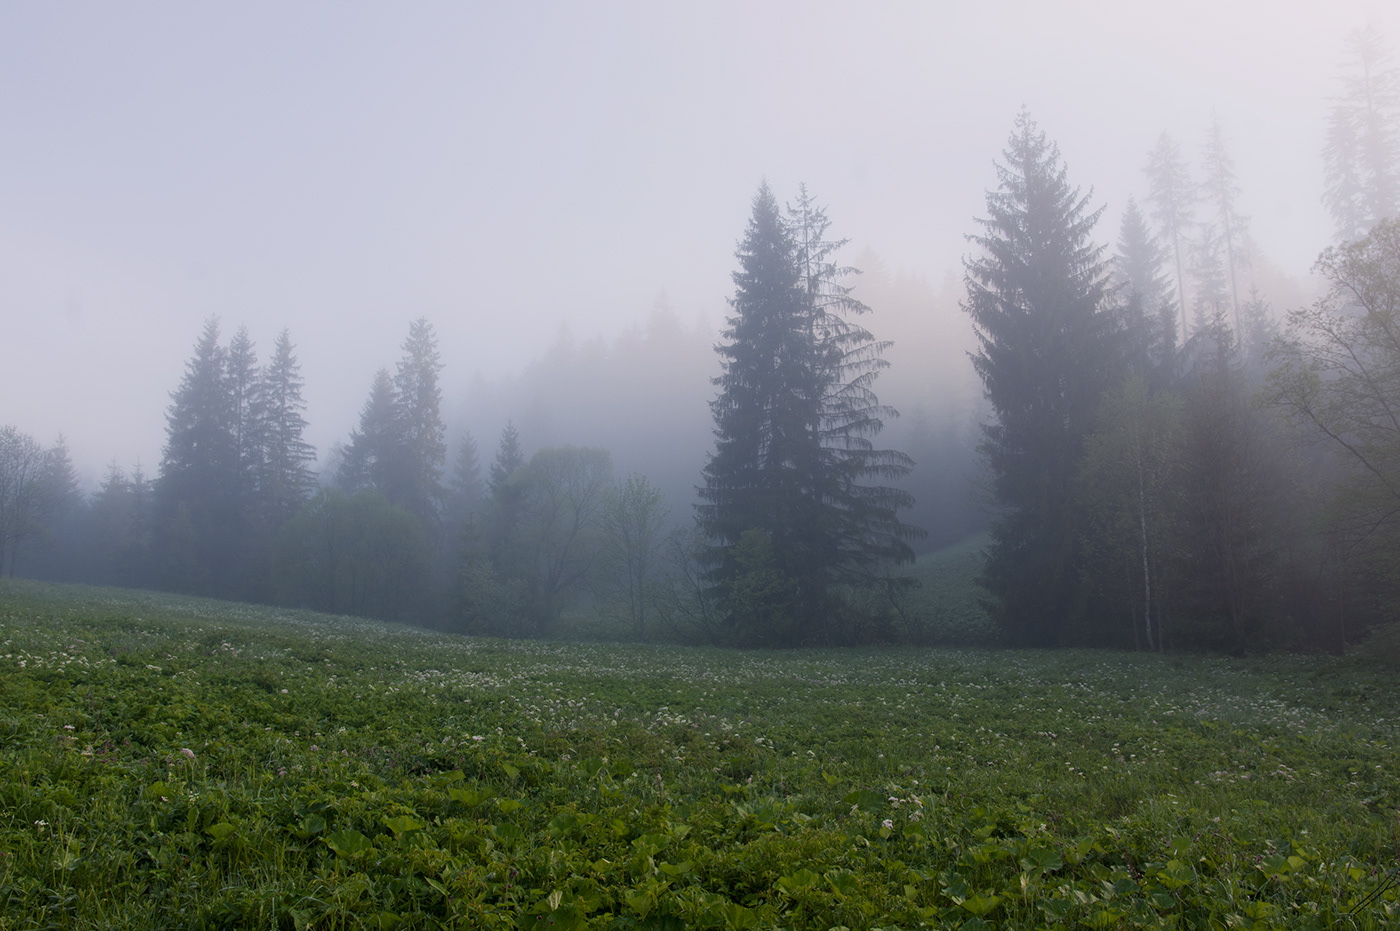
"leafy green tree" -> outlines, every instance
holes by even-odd
[[[647,624],[652,613],[669,516],[662,492],[642,475],[633,474],[606,493],[601,512],[603,555],[606,577],[603,581],[604,596],[619,601],[636,637],[643,640],[647,634]]]
[[[1076,469],[1101,396],[1120,376],[1114,315],[1106,309],[1110,267],[1091,235],[1100,215],[1070,183],[1058,149],[1023,110],[997,168],[999,189],[987,193],[987,217],[978,221],[984,232],[969,237],[981,254],[965,260],[966,311],[973,320],[980,347],[972,359],[997,419],[985,427],[983,447],[999,512],[994,521],[983,583],[994,598],[997,617],[1018,643],[1054,645],[1083,610],[1079,517],[1073,504]]]
[[[78,500],[77,484],[65,442],[60,438],[54,446],[46,450],[32,437],[9,425],[0,426],[0,576],[13,576],[16,564],[30,550],[52,532],[52,524],[56,517]]]
[[[498,575],[521,586],[529,632],[535,635],[545,635],[572,601],[589,587],[601,546],[604,498],[611,481],[611,458],[605,449],[564,447],[539,450],[525,465],[515,470],[501,488],[513,510],[509,524],[494,541],[494,559]]]
[[[1400,221],[1379,220],[1364,239],[1325,250],[1315,268],[1330,284],[1329,294],[1309,308],[1290,312],[1284,336],[1275,349],[1278,365],[1269,378],[1273,397],[1302,425],[1334,450],[1345,468],[1345,478],[1336,491],[1332,521],[1377,602],[1370,607],[1371,616],[1384,615],[1400,602],[1400,440]]]
[[[722,371],[712,406],[717,445],[706,466],[696,518],[711,543],[709,579],[719,588],[728,613],[729,635],[736,640],[791,644],[841,635],[841,586],[877,584],[888,577],[881,567],[913,557],[907,541],[918,533],[897,518],[912,501],[905,492],[869,481],[898,478],[908,472],[909,460],[900,453],[875,449],[872,440],[893,411],[878,404],[871,385],[883,366],[883,346],[848,318],[865,310],[841,280],[852,271],[830,261],[842,243],[825,240],[828,220],[803,189],[786,220],[766,182],[756,195],[746,234],[739,246],[732,314],[721,345]],[[772,565],[793,591],[792,624],[782,631],[754,616],[737,597],[750,570],[736,548],[751,530],[768,540]]]
[[[337,489],[324,489],[279,530],[273,548],[273,581],[279,603],[338,613],[401,620],[421,618],[430,571],[432,553],[419,519],[405,509],[391,504],[381,493],[371,490],[348,496]]]
[[[1400,203],[1400,70],[1395,67],[1380,31],[1373,26],[1351,32],[1346,41],[1347,59],[1340,93],[1332,99],[1323,154],[1326,182],[1323,200],[1334,220],[1337,240],[1345,242],[1363,238],[1380,218],[1395,217]]]

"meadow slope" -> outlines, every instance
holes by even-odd
[[[1397,676],[1338,658],[1221,659],[1068,651],[895,650],[758,652],[459,638],[353,619],[152,594],[7,581],[0,588],[0,928],[821,928],[1400,927],[1400,903],[1390,883],[1400,847]]]

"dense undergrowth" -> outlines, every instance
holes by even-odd
[[[1389,882],[1400,850],[1397,676],[1337,658],[1166,658],[1108,653],[911,650],[764,652],[462,639],[349,619],[157,595],[17,582],[0,587],[0,928],[821,928],[1400,927],[1400,902]]]

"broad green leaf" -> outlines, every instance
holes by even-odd
[[[1000,896],[996,895],[983,896],[979,894],[965,899],[960,903],[961,907],[979,918],[985,916],[998,907],[1002,901]]]
[[[349,859],[373,849],[373,844],[371,840],[360,832],[352,829],[346,829],[331,834],[323,839],[329,848],[341,857]]]

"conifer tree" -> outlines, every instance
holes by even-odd
[[[1218,117],[1214,117],[1208,130],[1203,156],[1204,181],[1203,185],[1206,198],[1214,209],[1218,226],[1219,241],[1224,250],[1225,263],[1229,284],[1229,297],[1234,329],[1237,334],[1241,327],[1240,305],[1237,268],[1248,259],[1243,247],[1247,234],[1247,219],[1238,212],[1238,202],[1241,190],[1236,177],[1233,160],[1226,147],[1223,128]]]
[[[272,527],[278,526],[292,516],[310,496],[315,484],[315,477],[309,465],[317,459],[314,448],[303,439],[307,422],[304,417],[305,403],[302,397],[303,381],[288,330],[283,329],[277,338],[272,356],[259,377],[260,433],[263,448],[258,486],[264,520]]]
[[[386,368],[376,372],[368,398],[361,411],[359,428],[352,432],[336,477],[336,484],[348,493],[375,489],[388,498],[388,490],[393,486],[396,461],[402,441],[401,425],[397,415],[397,399],[393,381]]]
[[[1394,217],[1400,202],[1400,70],[1395,67],[1380,32],[1373,26],[1352,32],[1346,40],[1347,62],[1340,93],[1333,99],[1323,154],[1327,182],[1323,199],[1336,224],[1336,238],[1342,242],[1363,238],[1380,218]]]
[[[1113,278],[1118,291],[1122,327],[1125,332],[1125,351],[1130,365],[1145,375],[1171,360],[1175,353],[1176,308],[1170,281],[1163,269],[1167,254],[1152,234],[1137,203],[1130,198],[1123,214],[1114,266]]]
[[[871,385],[883,364],[881,344],[847,318],[864,310],[840,280],[850,271],[830,261],[842,243],[824,240],[829,221],[804,190],[786,220],[766,182],[759,189],[745,236],[736,254],[741,267],[733,275],[736,291],[720,351],[723,371],[712,406],[717,445],[705,468],[696,518],[709,541],[710,577],[728,608],[730,635],[740,641],[788,644],[850,638],[840,589],[884,582],[883,565],[912,558],[907,541],[917,533],[898,520],[898,511],[911,503],[907,494],[869,481],[896,478],[908,472],[909,460],[899,453],[874,449],[871,439],[894,412],[878,404]]]
[[[489,489],[492,495],[496,495],[506,480],[525,463],[518,430],[514,427],[513,422],[508,422],[502,433],[496,456],[489,470]]]
[[[1188,337],[1186,316],[1185,265],[1184,249],[1194,223],[1194,207],[1198,197],[1188,166],[1175,141],[1164,132],[1150,153],[1146,172],[1149,178],[1151,193],[1149,200],[1153,217],[1157,222],[1159,231],[1169,244],[1175,268],[1176,297],[1181,339],[1183,344]]]
[[[441,478],[446,453],[444,424],[441,417],[441,394],[439,376],[443,366],[438,353],[435,332],[426,319],[420,318],[411,323],[408,337],[403,345],[404,356],[399,363],[394,377],[395,411],[400,442],[389,487],[383,490],[391,502],[403,506],[430,527],[436,524],[443,501]]]
[[[1060,152],[1023,110],[997,168],[999,188],[986,194],[987,216],[979,221],[983,232],[969,237],[982,253],[965,261],[966,298],[963,307],[973,320],[980,347],[972,359],[997,418],[985,428],[983,447],[1001,513],[995,518],[983,583],[995,598],[999,620],[1018,642],[1043,646],[1058,642],[1083,605],[1078,556],[1081,529],[1072,503],[1074,474],[1101,395],[1120,376],[1113,316],[1105,309],[1109,268],[1103,248],[1090,238],[1101,211],[1089,209],[1089,198],[1070,185]]]

